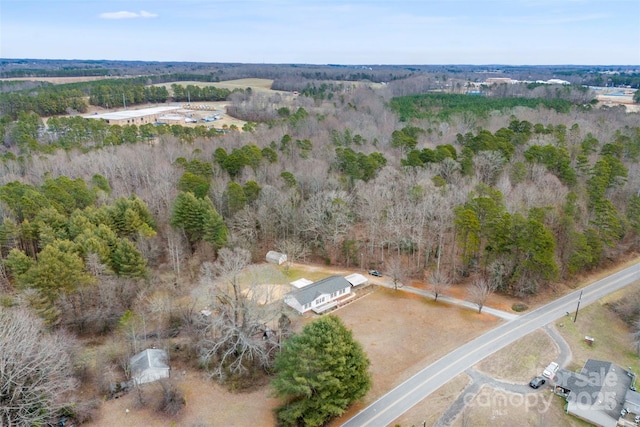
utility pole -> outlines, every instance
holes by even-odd
[[[123,104],[125,111],[126,109],[126,102],[125,95],[124,93],[122,94],[123,98]]]
[[[578,312],[581,300],[582,294],[583,291],[581,290],[579,297],[575,314],[574,319],[574,323],[576,322],[578,314]]]

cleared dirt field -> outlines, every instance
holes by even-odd
[[[284,91],[273,91],[271,87],[274,81],[270,79],[248,78],[244,79],[240,79],[217,82],[184,81],[180,81],[167,83],[163,83],[154,85],[160,87],[166,87],[169,91],[174,83],[185,87],[189,85],[202,87],[211,86],[218,88],[222,88],[230,90],[239,89],[245,89],[250,88],[256,91],[265,91],[284,93]]]

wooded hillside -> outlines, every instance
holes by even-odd
[[[343,82],[285,100],[278,94],[243,91],[229,95],[230,109],[251,122],[244,129],[221,134],[204,127],[133,125],[121,127],[75,117],[52,117],[45,124],[37,113],[5,114],[0,129],[4,137],[0,176],[0,236],[2,305],[28,305],[52,328],[67,328],[82,336],[132,330],[135,316],[151,316],[154,308],[141,302],[159,281],[172,284],[166,291],[186,309],[191,305],[190,290],[195,283],[220,270],[236,272],[230,260],[213,265],[220,250],[243,250],[248,263],[261,261],[268,250],[277,249],[293,259],[388,270],[398,265],[406,278],[437,274],[455,283],[477,276],[496,284],[498,291],[525,298],[557,280],[571,280],[578,273],[599,267],[640,248],[640,129],[637,116],[616,108],[593,108],[593,104],[559,99],[481,97],[459,94],[393,96],[414,90],[415,79],[399,79],[380,87]],[[247,307],[236,291],[234,278],[227,303],[235,314]],[[236,318],[231,336],[237,337],[256,329]],[[191,324],[174,313],[167,315],[165,327]],[[269,370],[272,359],[260,352],[259,367]],[[241,376],[250,363],[242,359],[232,376]]]

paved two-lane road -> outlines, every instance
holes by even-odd
[[[533,331],[563,316],[569,311],[573,317],[581,293],[580,307],[584,307],[608,294],[620,289],[635,281],[640,279],[640,263],[632,266],[532,311],[498,327],[462,346],[425,368],[380,398],[341,426],[344,427],[382,427],[388,425],[430,394],[455,377],[491,354]]]

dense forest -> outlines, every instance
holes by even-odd
[[[571,281],[579,273],[598,268],[640,248],[640,128],[637,115],[618,108],[597,108],[589,91],[579,88],[495,88],[485,96],[430,91],[447,80],[454,87],[469,70],[425,72],[418,69],[355,70],[332,67],[312,71],[283,66],[254,73],[265,77],[287,68],[273,83],[301,94],[291,100],[269,92],[204,90],[174,84],[171,97],[228,100],[229,111],[248,122],[245,128],[222,134],[200,126],[112,126],[64,113],[85,111],[87,101],[100,106],[126,89],[131,103],[154,103],[169,100],[169,93],[149,84],[172,81],[162,76],[21,89],[0,95],[2,146],[0,185],[1,306],[18,306],[35,313],[52,335],[67,329],[78,337],[117,336],[128,343],[153,321],[166,336],[189,336],[189,354],[218,380],[242,388],[273,368],[273,348],[281,343],[254,338],[268,317],[284,331],[288,325],[286,310],[264,313],[237,290],[236,276],[242,268],[262,260],[269,249],[285,251],[290,259],[385,270],[401,265],[402,279],[438,276],[455,283],[479,276],[495,284],[499,292],[525,299],[557,281]],[[220,316],[204,325],[193,314],[193,285],[229,276],[229,293],[209,301]],[[202,72],[211,82],[234,74],[223,67]],[[148,297],[160,289],[174,301],[169,309],[158,309],[161,300]],[[71,402],[78,398],[70,387],[51,390]],[[74,414],[78,420],[91,417],[88,403]],[[63,371],[80,378],[77,365],[66,364]],[[50,403],[51,417],[70,406]],[[385,84],[372,85],[374,73]],[[109,387],[103,384],[94,395],[107,392]]]

